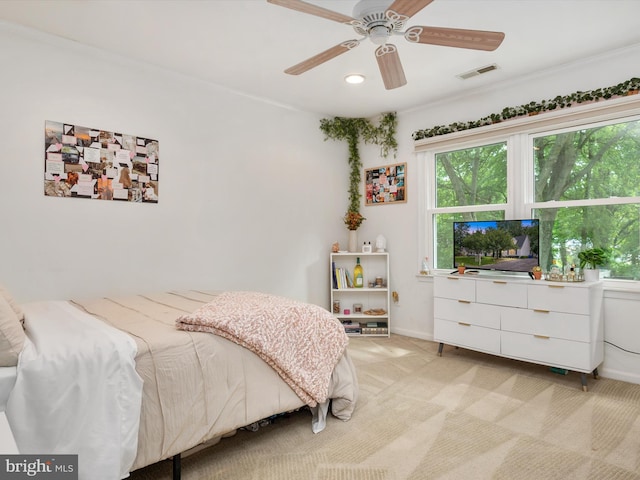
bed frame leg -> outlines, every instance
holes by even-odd
[[[180,480],[181,478],[181,454],[177,454],[173,456],[173,480]]]

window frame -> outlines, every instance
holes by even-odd
[[[436,268],[435,223],[435,214],[504,210],[505,219],[529,218],[533,209],[551,208],[550,202],[536,202],[534,195],[534,167],[533,144],[536,137],[572,131],[578,128],[589,128],[623,122],[640,120],[640,99],[633,96],[579,106],[535,116],[511,120],[497,124],[416,141],[414,151],[418,161],[420,204],[418,209],[419,257],[418,266],[426,256],[433,271],[446,271]],[[436,155],[445,152],[492,144],[505,141],[507,148],[507,203],[501,204],[473,205],[436,208],[436,181],[435,177]],[[553,202],[553,208],[621,204],[640,204],[640,197],[616,197]],[[630,283],[637,289],[640,280],[607,279],[607,282]]]

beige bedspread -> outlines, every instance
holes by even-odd
[[[81,300],[72,300],[75,305],[133,336],[137,344],[136,369],[144,381],[142,406],[137,455],[132,471],[187,450],[202,443],[274,414],[297,409],[305,404],[271,367],[251,351],[224,338],[207,333],[179,331],[174,324],[179,316],[192,312],[215,298],[220,292],[186,291],[124,297]],[[353,412],[358,390],[355,370],[346,350],[334,369],[328,395],[332,399],[331,412],[340,419],[348,420]]]
[[[221,294],[192,313],[176,319],[176,327],[181,330],[206,332],[222,336],[254,352],[272,367],[306,404],[312,407],[327,400],[332,371],[348,344],[348,338],[342,325],[331,313],[319,306],[261,292],[247,291],[228,291]]]

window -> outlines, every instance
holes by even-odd
[[[640,121],[636,120],[595,126],[533,137],[533,153],[535,204],[534,215],[541,220],[541,266],[548,267],[554,258],[562,265],[578,264],[577,253],[585,248],[596,247],[610,248],[612,256],[605,275],[612,278],[640,279]]]
[[[504,219],[504,210],[495,206],[504,206],[507,202],[507,146],[506,141],[494,144],[435,154],[435,173],[436,185],[435,189],[437,210],[433,215],[437,249],[437,261],[436,268],[451,268],[453,256],[453,222],[465,220],[495,220]],[[459,209],[460,206],[477,206],[474,210]]]
[[[640,116],[588,124],[581,120],[581,125],[552,130],[548,125],[536,132],[511,132],[503,138],[478,135],[482,139],[457,145],[451,141],[442,141],[443,148],[428,150],[424,158],[425,164],[425,252],[433,252],[434,268],[449,269],[453,268],[453,222],[460,220],[489,220],[531,218],[540,218],[540,265],[547,270],[554,258],[561,267],[579,264],[577,252],[590,247],[603,247],[611,250],[610,264],[602,267],[603,276],[618,279],[640,280]]]

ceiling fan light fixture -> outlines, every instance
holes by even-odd
[[[344,77],[344,79],[346,83],[353,84],[360,84],[364,82],[365,78],[365,76],[361,74],[350,74]]]
[[[372,27],[369,31],[369,38],[371,42],[377,45],[382,45],[386,43],[390,35],[390,31],[386,26],[382,25]]]

